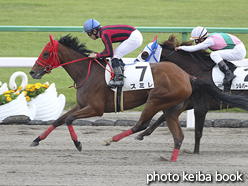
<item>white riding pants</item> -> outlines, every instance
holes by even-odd
[[[143,37],[141,33],[136,28],[136,30],[132,32],[128,39],[127,39],[118,45],[114,51],[114,53],[113,58],[117,58],[119,59],[123,57],[125,55],[131,52],[141,46],[143,41]]]
[[[246,55],[246,51],[245,47],[243,43],[241,43],[237,45],[232,49],[227,49],[215,51],[210,54],[211,59],[217,64],[221,61],[223,60],[234,61],[238,60],[242,60],[244,59]]]

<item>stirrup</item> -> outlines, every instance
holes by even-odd
[[[116,88],[117,87],[123,87],[124,83],[123,80],[117,80],[119,81],[115,81]]]
[[[112,78],[107,85],[107,89],[108,88],[112,89],[117,87],[114,86],[114,82],[115,82]]]
[[[227,80],[227,77],[225,77],[226,81],[232,82],[231,81],[237,76],[235,75],[231,72],[232,73],[227,76],[229,76]]]
[[[224,87],[223,91],[225,95],[226,93],[228,96],[231,90],[232,79],[231,81],[227,81],[224,77],[223,83]]]
[[[113,89],[111,88],[123,87],[124,84],[123,81],[114,81],[113,83],[109,82],[109,85],[108,83],[107,87]]]
[[[122,80],[116,80],[116,77],[114,81],[114,79],[110,80],[108,84],[107,83],[107,87],[113,89],[111,88],[123,87],[124,83],[122,78]]]

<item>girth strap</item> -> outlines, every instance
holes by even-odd
[[[115,112],[121,112],[119,111],[123,112],[124,109],[123,104],[123,94],[122,87],[117,87],[117,91],[115,91],[114,102],[115,108]]]

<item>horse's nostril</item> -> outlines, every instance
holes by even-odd
[[[32,76],[35,72],[34,71],[31,71],[28,73]]]

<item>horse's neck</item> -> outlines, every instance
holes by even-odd
[[[75,83],[79,82],[82,77],[86,77],[87,76],[87,72],[90,59],[84,59],[84,60],[77,62],[73,63],[63,66],[64,68],[73,80]],[[64,52],[60,53],[59,51],[58,55],[61,63],[62,64],[73,61],[78,59],[82,59],[86,57],[78,53],[73,51],[74,52]]]
[[[175,53],[169,57],[168,61],[170,61],[174,63],[185,71],[189,74],[193,76],[201,77],[206,76],[210,76],[208,75],[212,73],[211,72],[210,67],[207,67],[201,60],[197,59],[199,64],[189,55],[179,54],[180,53]],[[200,67],[206,68],[206,70],[204,70]],[[162,60],[162,55],[161,58]]]

